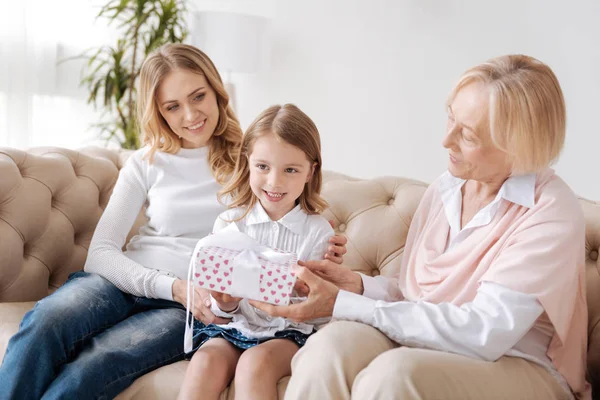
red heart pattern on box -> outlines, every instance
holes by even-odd
[[[208,246],[200,249],[195,255],[193,280],[194,284],[209,290],[231,294],[233,266],[231,261],[242,252],[213,246]],[[262,257],[258,256],[261,266],[261,272],[259,286],[260,298],[251,298],[253,299],[277,305],[288,305],[290,300],[296,278],[295,274],[291,271],[291,267],[297,263],[297,258],[291,257],[286,263],[275,263]]]

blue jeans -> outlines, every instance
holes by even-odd
[[[0,399],[112,399],[131,384],[138,377],[162,366],[184,359],[183,343],[186,313],[184,308],[177,302],[144,298],[124,293],[107,280],[97,275],[83,272],[78,272],[71,275],[66,283],[54,293],[38,302],[24,317],[17,334],[11,338],[0,370]]]

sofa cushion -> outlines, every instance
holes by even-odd
[[[154,400],[175,399],[179,392],[185,373],[189,361],[181,361],[176,363],[162,367],[139,378],[128,388],[115,398],[115,400]],[[229,387],[224,390],[221,395],[220,400],[233,400],[235,396],[234,384],[232,383]],[[284,394],[290,378],[289,376],[281,379],[278,384],[277,389],[279,398],[283,399]]]

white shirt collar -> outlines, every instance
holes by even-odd
[[[246,225],[262,224],[275,222],[280,224],[289,230],[296,234],[301,235],[305,226],[306,220],[308,216],[301,207],[299,204],[278,221],[273,221],[268,215],[258,200],[255,205],[246,217]]]
[[[529,208],[533,207],[535,203],[535,187],[536,175],[532,174],[510,177],[503,184],[494,200],[476,213],[466,226],[461,229],[462,202],[462,196],[461,189],[466,181],[462,179],[452,176],[448,171],[440,179],[440,185],[439,189],[446,217],[450,226],[449,239],[447,243],[446,252],[467,238],[474,229],[489,224],[495,216],[500,204],[503,199],[522,206]]]
[[[536,174],[526,174],[522,175],[512,176],[507,179],[502,186],[498,194],[502,198],[511,202],[531,209],[535,204],[535,194]]]
[[[501,198],[511,202],[531,209],[535,204],[535,190],[536,174],[524,174],[526,175],[511,176],[504,182],[493,202],[497,202]],[[443,198],[447,197],[456,190],[459,190],[466,181],[462,179],[455,177],[446,171],[440,179],[440,192]]]

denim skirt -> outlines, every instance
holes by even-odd
[[[208,340],[212,338],[222,338],[228,341],[241,350],[245,350],[272,339],[287,339],[292,341],[298,345],[298,347],[302,347],[305,343],[310,334],[305,334],[295,330],[285,330],[274,333],[274,336],[262,338],[249,338],[236,329],[213,324],[205,325],[195,319],[194,324],[193,340],[194,346],[193,353]]]

